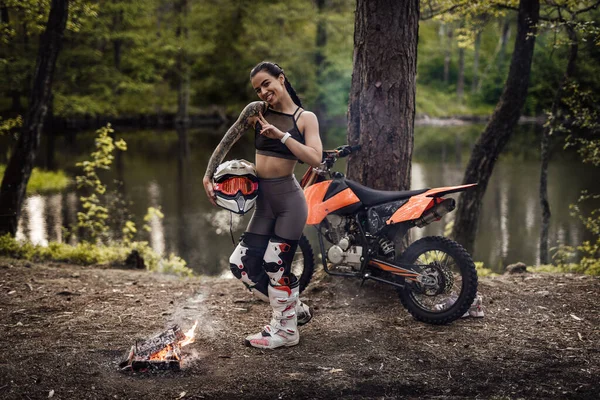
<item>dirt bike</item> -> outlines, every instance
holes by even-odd
[[[404,307],[418,320],[432,324],[447,324],[461,317],[470,307],[476,295],[478,279],[473,260],[467,251],[457,243],[445,237],[435,236],[424,237],[414,242],[402,252],[396,251],[410,229],[416,227],[421,228],[440,219],[455,208],[455,200],[442,196],[466,190],[477,184],[406,191],[382,191],[369,188],[346,178],[342,173],[331,170],[337,160],[359,150],[359,146],[346,145],[326,152],[319,168],[309,168],[301,180],[309,210],[307,224],[316,227],[324,271],[331,275],[377,281],[394,286]],[[313,251],[307,238],[303,235],[299,243],[300,262],[294,265],[292,270],[299,278],[302,291],[310,281],[314,267]]]

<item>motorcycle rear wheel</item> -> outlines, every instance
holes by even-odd
[[[298,247],[292,261],[291,271],[299,279],[299,291],[303,292],[311,281],[314,270],[314,253],[309,241],[303,233],[299,240]]]
[[[403,305],[415,319],[427,323],[437,325],[449,324],[464,315],[469,309],[476,295],[478,282],[476,270],[471,256],[461,245],[447,238],[436,236],[423,238],[411,244],[400,257],[400,264],[415,264],[414,269],[436,281],[435,285],[426,286],[420,283],[407,283],[404,288],[398,288],[398,294]]]

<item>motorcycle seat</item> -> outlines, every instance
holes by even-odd
[[[346,183],[365,206],[372,206],[398,200],[406,199],[425,192],[430,189],[411,190],[409,191],[393,191],[377,190],[369,188],[358,183],[357,182],[346,179]]]

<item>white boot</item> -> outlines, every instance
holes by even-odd
[[[314,310],[311,307],[299,300],[297,300],[295,309],[297,317],[297,325],[301,326],[309,322],[312,318],[314,314]],[[251,291],[254,296],[259,299],[265,302],[269,303],[269,298],[263,294],[255,288],[252,288]],[[299,292],[299,288],[295,288],[291,290]]]
[[[309,322],[312,318],[314,313],[313,309],[306,304],[298,300],[295,309],[297,317],[297,322],[298,326],[301,326]]]
[[[288,286],[273,286],[269,285],[268,290],[270,304],[273,310],[272,318],[269,324],[265,326],[262,332],[246,337],[245,344],[252,347],[273,349],[284,346],[293,346],[299,344],[299,335],[297,327],[296,305],[299,292],[297,284],[293,289]]]

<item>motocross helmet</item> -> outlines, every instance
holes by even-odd
[[[258,194],[258,179],[255,172],[255,168],[253,164],[245,160],[232,160],[221,164],[217,168],[213,178],[213,187],[216,198],[217,205],[238,214],[245,214],[255,205]]]

